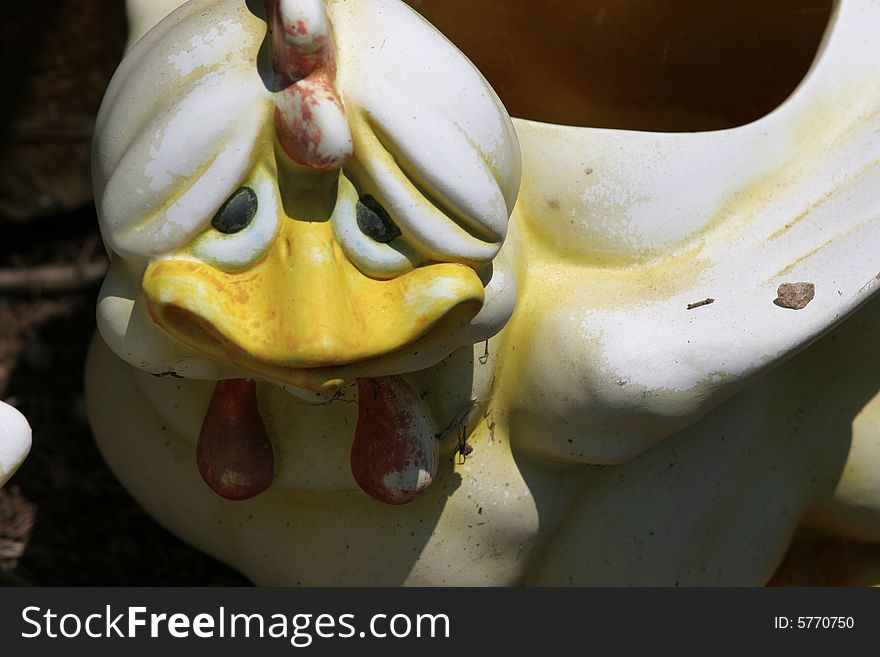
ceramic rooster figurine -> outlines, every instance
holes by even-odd
[[[878,285],[880,138],[880,46],[869,36],[880,6],[858,0],[840,3],[812,73],[787,103],[757,123],[725,131],[689,134],[642,133],[565,127],[513,120],[473,64],[412,10],[397,0],[192,0],[167,16],[133,45],[112,81],[97,121],[93,173],[99,217],[112,264],[98,303],[98,329],[87,371],[89,409],[97,440],[109,464],[137,499],[169,529],[263,584],[757,584],[769,581],[803,523],[862,541],[880,541],[880,492],[876,432],[880,426],[880,349],[871,338],[880,309],[871,303],[822,343],[790,358],[868,300]]]

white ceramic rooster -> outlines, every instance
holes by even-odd
[[[873,38],[880,5],[866,0],[840,1],[812,72],[784,105],[756,123],[724,131],[682,134],[594,130],[511,120],[482,75],[448,41],[402,2],[386,0],[192,0],[160,22],[132,47],[110,85],[98,121],[93,168],[99,217],[113,263],[98,304],[99,330],[88,366],[88,403],[96,437],[110,465],[139,501],[172,531],[264,584],[759,584],[769,580],[802,522],[860,540],[880,541],[879,400],[876,302],[839,329],[839,336],[784,362],[858,308],[876,290],[880,239],[880,44]],[[791,301],[781,283],[815,294]]]

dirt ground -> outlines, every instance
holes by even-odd
[[[147,516],[114,478],[97,451],[84,413],[83,372],[86,349],[95,328],[95,301],[106,264],[91,196],[88,156],[94,120],[103,92],[121,55],[126,33],[122,0],[54,0],[48,3],[19,3],[2,24],[4,102],[0,106],[0,398],[24,412],[33,428],[33,451],[20,470],[0,492],[0,585],[248,585],[242,576],[182,543]]]

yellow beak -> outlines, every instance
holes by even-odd
[[[392,354],[438,328],[467,324],[483,306],[484,288],[477,274],[466,265],[442,263],[420,267],[391,280],[375,280],[364,275],[347,259],[328,222],[305,222],[284,218],[275,242],[263,259],[245,271],[227,272],[185,256],[151,262],[144,275],[143,288],[153,320],[178,339],[209,356],[226,359],[273,378],[312,389],[336,388],[344,382],[335,379],[332,369]]]

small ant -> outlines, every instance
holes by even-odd
[[[464,464],[474,449],[468,442],[468,420],[473,409],[482,406],[480,402],[475,399],[470,399],[455,416],[444,431],[437,436],[442,441],[456,430],[458,433],[458,443],[454,455],[458,457],[457,463],[460,465]]]
[[[468,443],[466,432],[466,427],[461,427],[458,446],[455,453],[457,454],[459,458],[457,462],[458,465],[463,465],[474,450],[473,446]]]

